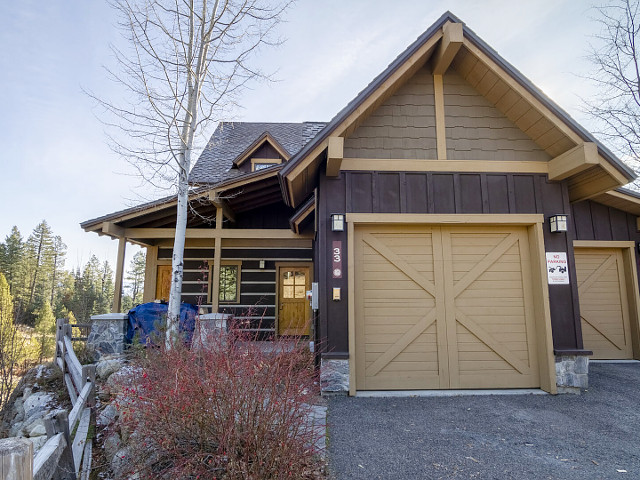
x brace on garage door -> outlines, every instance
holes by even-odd
[[[354,343],[356,388],[360,390],[458,388],[527,388],[550,384],[541,375],[541,370],[548,371],[550,336],[546,327],[539,343],[540,329],[536,321],[536,291],[546,291],[533,283],[542,278],[531,269],[540,263],[531,259],[530,227],[509,225],[489,226],[457,226],[390,224],[379,223],[372,225],[356,225],[350,241],[354,246]],[[545,368],[538,362],[541,354]]]

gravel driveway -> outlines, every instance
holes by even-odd
[[[394,398],[358,398],[336,397],[329,400],[328,419],[329,466],[333,479],[469,479],[640,479],[640,364],[592,364],[590,368],[590,388],[580,395],[536,395]]]

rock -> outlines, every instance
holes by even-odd
[[[27,436],[32,437],[36,437],[46,435],[46,431],[43,419],[39,418],[34,421],[27,427],[23,429],[27,435]]]
[[[24,427],[24,422],[20,421],[13,424],[9,432],[9,437],[16,437],[21,436],[23,425]]]
[[[53,394],[48,393],[39,392],[41,393],[34,393],[28,396],[24,401],[25,417],[30,417],[33,411],[38,408],[46,407],[53,399]]]
[[[33,438],[28,438],[33,444],[34,451],[34,455],[45,445],[48,439],[47,437],[43,435],[44,436],[31,437]]]
[[[28,386],[23,389],[23,400],[26,400],[32,393],[32,387]]]
[[[108,377],[106,384],[110,389],[112,393],[116,393],[122,390],[122,387],[127,387],[135,385],[137,382],[137,378],[142,375],[142,369],[138,367],[133,367],[129,365],[126,365]]]
[[[107,360],[101,361],[96,364],[96,373],[99,378],[106,380],[108,377],[122,368],[122,361],[115,359],[111,360]]]
[[[116,432],[111,432],[105,439],[103,443],[103,448],[105,452],[107,458],[112,459],[116,453],[120,449],[122,442],[119,436]]]
[[[113,457],[111,461],[111,466],[116,478],[123,478],[129,474],[133,474],[131,462],[131,451],[129,447],[123,447],[118,450]]]
[[[107,426],[113,423],[118,415],[117,408],[112,404],[108,404],[105,408],[97,417],[96,422],[98,426],[103,427]]]

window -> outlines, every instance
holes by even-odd
[[[218,296],[219,303],[240,303],[240,284],[241,262],[234,262],[222,261],[220,268],[220,276]],[[210,278],[213,279],[213,272],[211,272]]]
[[[271,167],[282,163],[282,159],[279,158],[273,159],[251,158],[251,171],[257,171]]]

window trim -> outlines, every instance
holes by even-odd
[[[240,297],[241,293],[240,284],[241,286],[241,282],[242,260],[222,260],[220,264],[221,268],[225,266],[237,266],[236,296],[236,300],[232,301],[220,300],[219,297],[220,290],[216,292],[218,296],[218,304],[220,305],[225,304],[223,305],[239,304],[241,301]],[[212,282],[213,278],[213,270],[214,266],[212,264],[209,270],[209,278],[211,279],[209,283],[209,296],[208,301],[210,304],[213,300],[213,295],[214,295]]]
[[[255,169],[256,164],[269,164],[278,165],[282,163],[282,159],[280,158],[251,158],[251,170],[252,172],[259,171]]]

